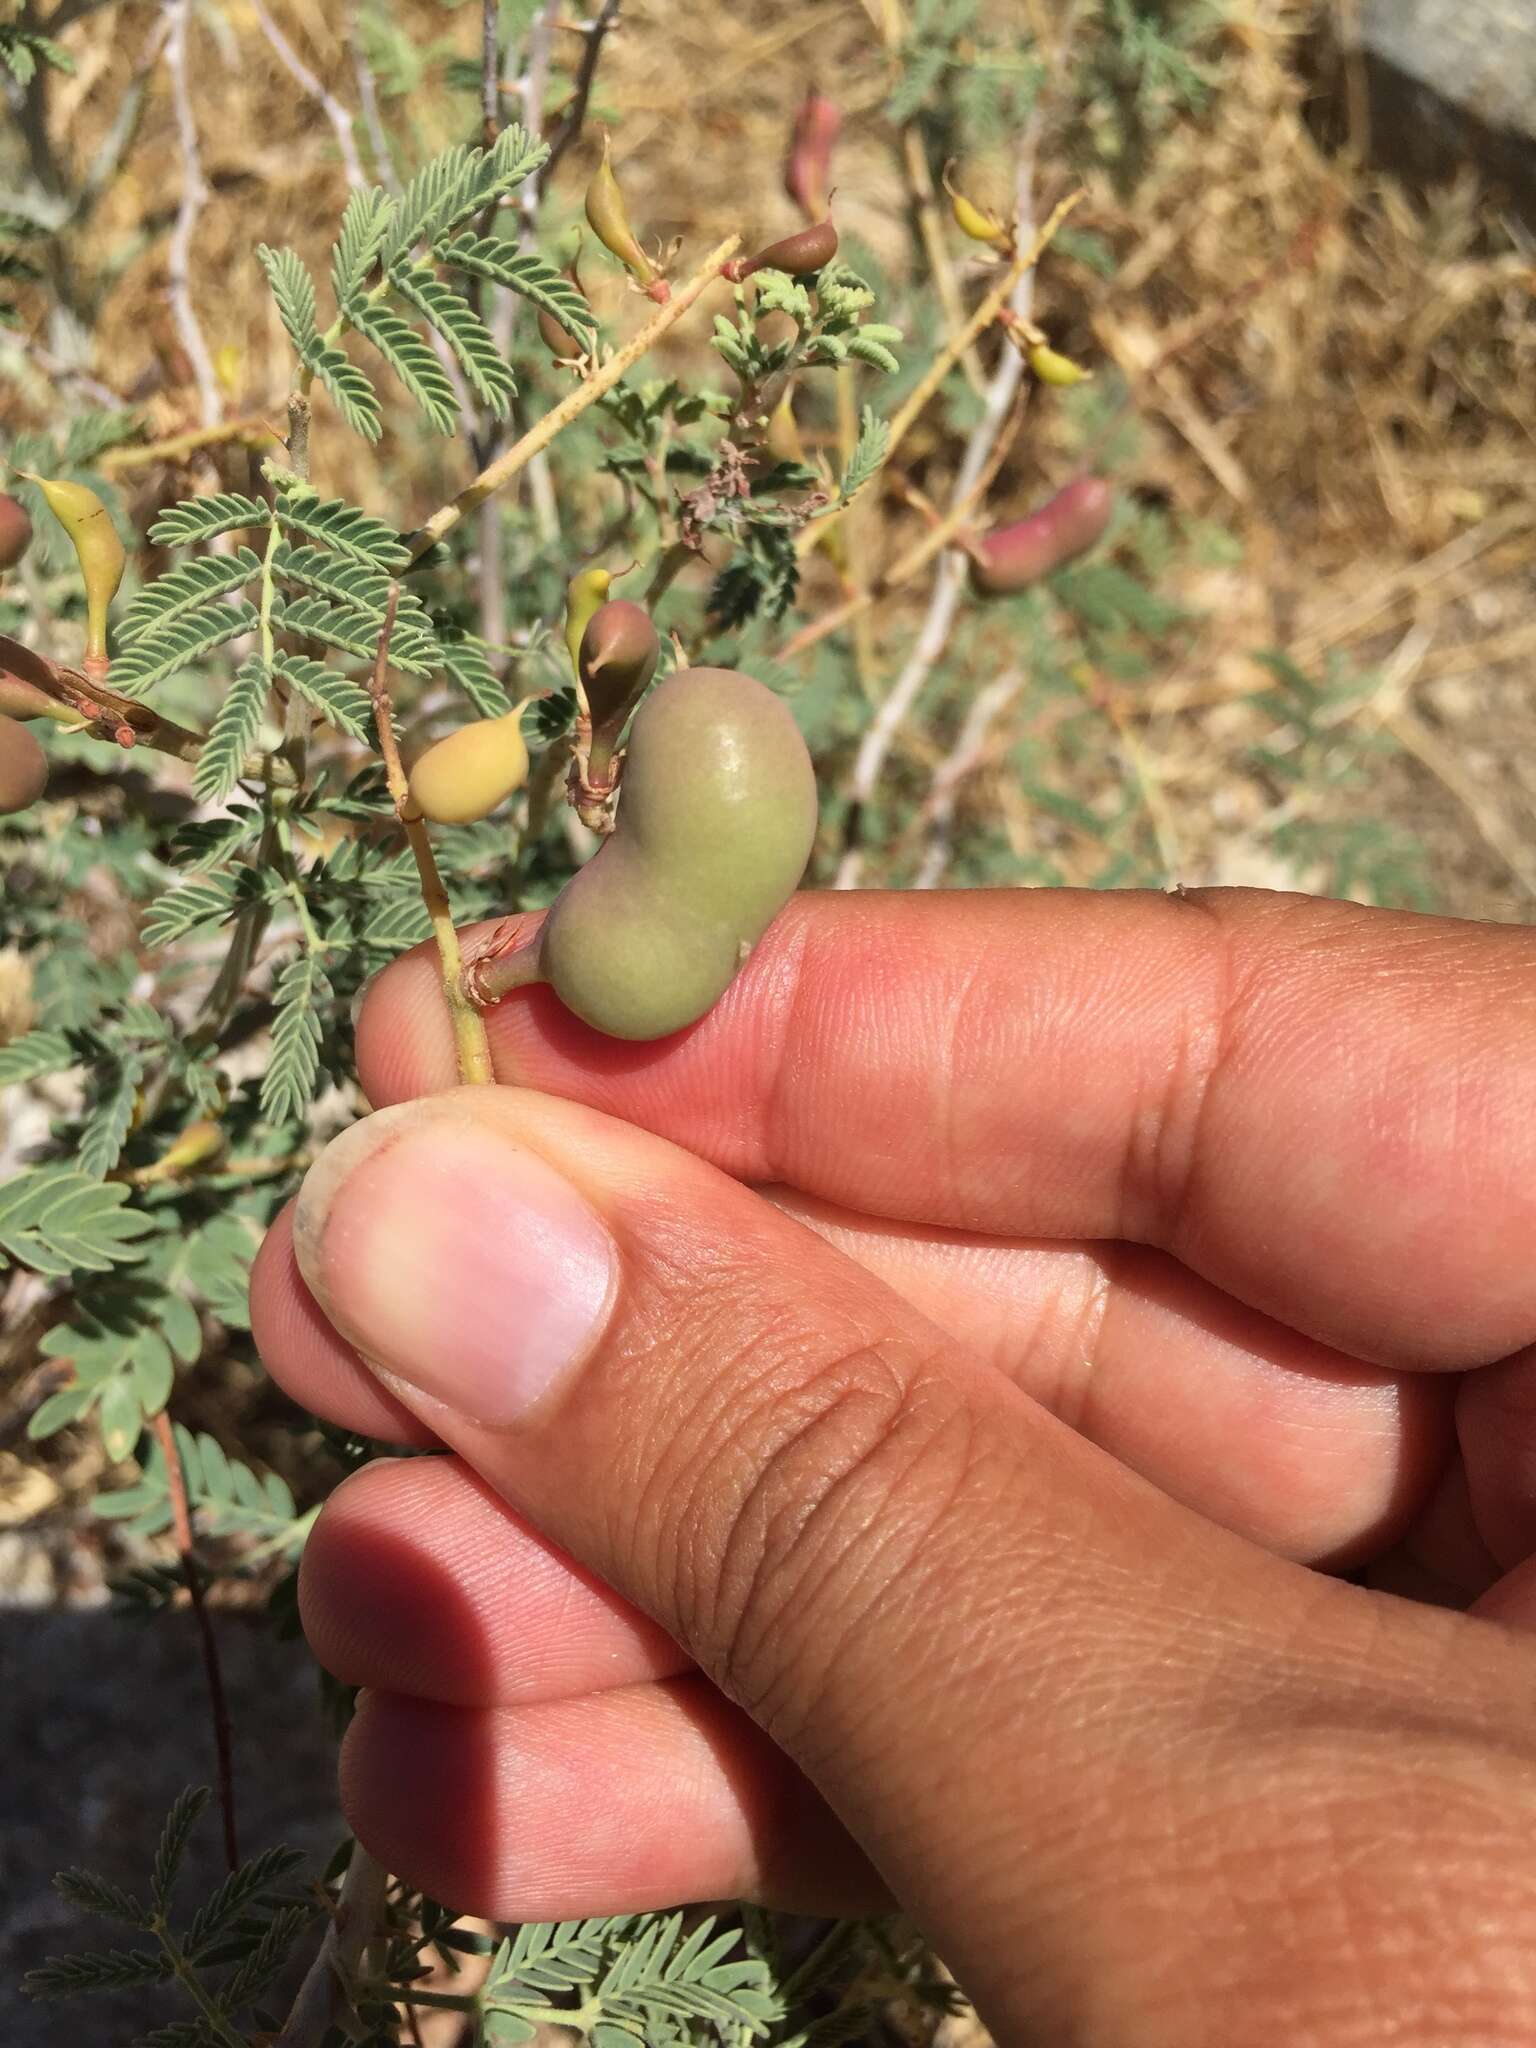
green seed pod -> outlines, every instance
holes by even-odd
[[[813,88],[808,91],[798,111],[784,173],[785,191],[812,223],[825,214],[830,199],[829,182],[832,152],[841,126],[841,113],[837,104]]]
[[[818,823],[813,765],[799,730],[784,703],[751,676],[704,667],[673,674],[644,703],[632,728],[615,831],[564,889],[538,934],[536,970],[576,1015],[601,1032],[627,1040],[657,1039],[698,1021],[717,1001],[801,879]],[[502,982],[503,988],[529,978],[526,968]]]
[[[742,282],[759,270],[769,268],[794,276],[809,275],[822,269],[835,256],[838,246],[838,234],[833,222],[827,217],[766,247],[750,259],[734,259],[723,266],[723,274],[733,282]]]
[[[407,815],[443,824],[466,824],[482,820],[509,798],[526,779],[530,760],[520,727],[522,706],[500,717],[478,721],[449,734],[425,750],[409,773],[410,804]]]
[[[602,776],[628,717],[649,684],[659,658],[660,643],[652,620],[639,605],[623,599],[606,602],[593,614],[583,634],[579,651],[579,670],[592,721],[590,767],[595,779]]]
[[[1107,527],[1114,508],[1114,494],[1109,484],[1097,477],[1087,476],[1074,480],[1028,517],[987,534],[971,544],[971,584],[979,596],[1007,595],[1029,587],[1083,553],[1097,542]]]
[[[580,573],[568,582],[565,603],[565,637],[573,672],[579,677],[581,643],[588,623],[605,600],[612,580],[611,572],[601,568],[594,568]]]
[[[662,304],[669,296],[669,290],[656,267],[646,255],[631,227],[622,195],[611,164],[610,140],[605,135],[601,162],[589,184],[585,197],[586,218],[598,240],[623,263],[638,284]]]
[[[794,416],[791,390],[787,386],[767,423],[764,433],[764,445],[777,461],[805,465],[806,454]]]
[[[24,506],[15,497],[0,492],[0,573],[17,565],[32,540],[33,530],[31,520]]]
[[[0,670],[0,716],[26,720],[57,716],[68,719],[72,714],[32,683],[7,671]]]
[[[122,581],[127,555],[102,501],[90,487],[68,480],[51,480],[21,472],[38,485],[48,505],[65,530],[77,554],[84,580],[87,602],[87,645],[84,665],[87,673],[101,674],[107,663],[107,619],[109,607]]]
[[[35,736],[23,725],[8,717],[0,717],[0,815],[10,815],[26,809],[44,793],[48,777],[47,756]]]

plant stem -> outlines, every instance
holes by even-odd
[[[495,1080],[483,1018],[469,1001],[462,986],[463,960],[451,909],[423,819],[408,816],[409,790],[394,731],[387,677],[389,647],[398,606],[399,586],[391,582],[369,687],[389,791],[401,826],[416,862],[422,894],[438,948],[444,996],[453,1025],[460,1076],[464,1083],[487,1085]]]
[[[510,480],[590,406],[618,384],[625,375],[688,312],[740,245],[740,235],[733,234],[724,240],[671,299],[636,334],[513,445],[487,466],[474,480],[432,516],[411,540],[411,560],[419,560],[464,518]]]
[[[386,1900],[389,1878],[382,1866],[355,1841],[332,1919],[280,2032],[272,2039],[271,2048],[317,2048],[329,2035],[342,1997],[351,2000],[352,1982],[360,1957],[379,1921]]]
[[[169,1413],[163,1410],[152,1421],[151,1428],[164,1460],[174,1537],[199,1636],[213,1724],[219,1798],[227,1867],[232,1873],[239,1865],[234,1795],[231,1724],[216,1641],[205,1599],[201,1570],[195,1558],[190,1508],[180,1455]]]
[[[204,448],[231,442],[242,442],[256,447],[265,442],[281,442],[281,436],[262,414],[251,414],[235,420],[184,431],[159,440],[137,445],[122,445],[107,451],[96,465],[106,474],[113,475],[159,463],[175,463]]]
[[[225,2048],[249,2048],[246,2038],[234,2029],[207,1990],[162,1916],[157,1915],[152,1928],[172,1965],[175,1976],[197,2006],[214,2038]]]

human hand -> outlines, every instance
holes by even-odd
[[[263,1357],[298,1400],[354,1429],[454,1455],[372,1465],[336,1491],[309,1540],[302,1586],[306,1626],[323,1662],[367,1689],[344,1750],[344,1800],[364,1843],[433,1893],[507,1919],[548,1919],[743,1894],[820,1911],[868,1909],[888,1889],[924,1928],[1003,2038],[1117,2045],[1519,2041],[1536,2031],[1536,1567],[1536,936],[1242,891],[1175,898],[1037,893],[800,898],[698,1029],[654,1046],[600,1040],[535,991],[488,1018],[502,1090],[458,1090],[433,964],[412,954],[375,985],[358,1025],[363,1087],[381,1110],[334,1143],[259,1260],[252,1310]],[[1407,1602],[1302,1568],[1407,1555],[1476,1606],[1472,1615]]]

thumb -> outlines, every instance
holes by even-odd
[[[1190,1910],[1188,1871],[1224,1808],[1216,1732],[1240,1728],[1250,1744],[1283,1720],[1286,1693],[1317,1714],[1348,1693],[1355,1654],[1324,1586],[1198,1521],[1078,1438],[840,1253],[752,1192],[665,1141],[576,1104],[514,1090],[467,1089],[382,1111],[342,1135],[307,1178],[294,1231],[304,1276],[328,1313],[394,1393],[548,1537],[656,1619],[806,1773],[983,2007],[1013,2024],[1077,2025],[1123,1972],[1127,1924],[1136,1950],[1161,1959],[1213,1934],[1212,1915]],[[1270,1760],[1278,1811],[1286,1810],[1284,1772]]]

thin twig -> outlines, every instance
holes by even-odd
[[[170,75],[182,167],[182,190],[168,252],[167,294],[179,338],[188,358],[199,395],[201,416],[205,425],[215,424],[221,411],[217,378],[207,343],[193,305],[190,283],[190,261],[193,238],[208,192],[201,167],[195,118],[187,76],[187,35],[191,0],[168,0],[163,12],[166,23],[165,58]]]
[[[259,447],[266,442],[282,442],[282,434],[259,412],[239,418],[184,431],[149,443],[121,444],[104,452],[95,465],[105,473],[114,474],[148,466],[158,462],[175,463],[206,447],[233,442]]]
[[[582,29],[586,42],[575,79],[571,101],[564,111],[551,139],[550,155],[543,169],[543,177],[547,182],[566,152],[578,138],[582,130],[606,35],[618,24],[622,0],[604,0],[598,12]]]
[[[917,822],[927,844],[912,887],[921,890],[936,888],[951,859],[953,821],[962,783],[983,765],[994,723],[1022,689],[1025,679],[1022,671],[1012,670],[997,678],[974,697],[950,750],[935,770]]]
[[[494,1075],[483,1019],[462,991],[463,962],[449,900],[438,869],[424,821],[410,814],[409,788],[395,735],[388,681],[388,658],[399,598],[399,584],[391,584],[369,685],[388,788],[400,823],[416,862],[421,889],[439,952],[444,993],[452,1018],[461,1079],[467,1083],[492,1083]]]
[[[119,695],[87,678],[82,672],[63,665],[7,636],[0,636],[0,670],[32,685],[62,706],[67,706],[95,738],[129,748],[139,744],[190,762],[196,759],[204,743],[201,736],[161,716],[148,705]]]
[[[943,555],[928,610],[907,662],[862,736],[851,778],[844,851],[833,886],[842,890],[858,886],[865,857],[860,842],[866,810],[875,793],[895,737],[948,644],[967,578],[967,558],[958,548]],[[996,442],[1013,407],[1024,367],[1017,350],[1006,348],[989,383],[984,410],[967,443],[951,497],[954,507],[966,502],[991,460]],[[1010,266],[1013,311],[1027,320],[1032,304],[1033,265],[1081,193],[1064,200]],[[1032,151],[1024,151],[1017,183],[1021,224],[1031,216]],[[921,388],[912,396],[922,402],[903,409],[908,426],[926,401]],[[929,376],[930,394],[943,379]],[[995,292],[977,312],[991,306]],[[987,316],[994,319],[1003,300]]]
[[[281,62],[303,92],[319,105],[335,133],[349,189],[358,189],[367,183],[354,138],[354,118],[304,63],[260,0],[249,0],[256,19]]]
[[[734,233],[723,241],[665,306],[661,307],[637,334],[492,463],[420,528],[411,541],[411,560],[419,560],[462,520],[521,470],[541,450],[549,445],[571,422],[619,383],[625,374],[690,310],[696,300],[719,276],[724,265],[740,245],[740,236]]]
[[[397,198],[401,193],[401,185],[383,125],[378,102],[377,82],[363,44],[356,6],[349,11],[346,38],[352,53],[354,74],[358,85],[359,103],[379,181],[386,191]]]
[[[191,1517],[183,1467],[169,1414],[163,1410],[152,1421],[151,1428],[164,1460],[173,1534],[199,1637],[213,1726],[219,1799],[226,1861],[231,1873],[238,1867],[239,1860],[234,1793],[231,1723],[216,1640],[206,1603],[201,1570],[195,1556]]]

